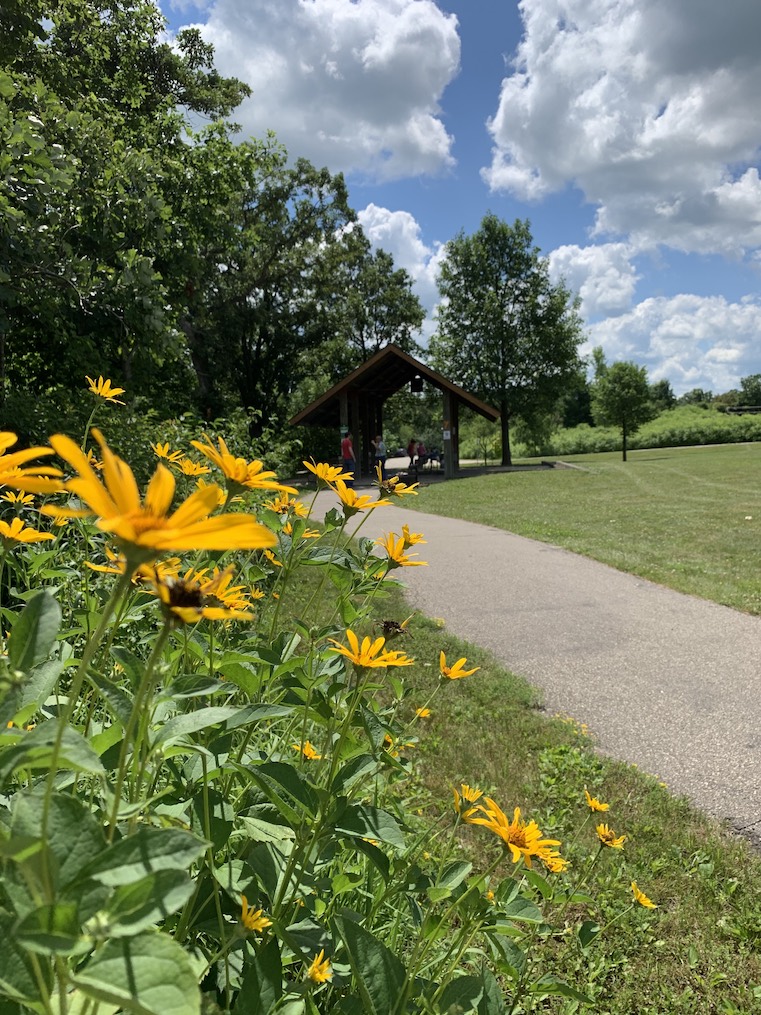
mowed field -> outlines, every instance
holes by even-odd
[[[672,588],[755,614],[761,614],[761,443],[633,451],[624,464],[619,452],[563,458],[575,467],[550,471],[495,473],[433,485],[422,489],[419,498],[405,498],[405,507],[482,523],[563,547]]]

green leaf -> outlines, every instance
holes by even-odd
[[[47,659],[56,640],[61,621],[61,610],[55,599],[46,591],[35,595],[28,603],[14,624],[8,642],[8,654],[10,663],[13,668],[27,672]]]
[[[14,932],[15,940],[28,951],[43,954],[61,954],[65,955],[82,954],[90,950],[92,943],[81,935],[76,903],[69,902],[39,907],[23,918],[16,926]]]
[[[49,768],[53,761],[53,745],[56,739],[58,720],[53,719],[45,721],[26,734],[18,743],[0,752],[0,780],[4,779],[13,772],[22,768]],[[86,740],[76,730],[67,726],[63,731],[57,766],[60,769],[71,769],[99,776],[104,773],[103,765]]]
[[[133,699],[127,692],[103,675],[91,670],[87,675],[90,682],[99,692],[106,704],[111,714],[123,728],[127,728],[131,716]]]
[[[547,974],[527,987],[527,992],[538,994],[546,994],[563,996],[587,1004],[594,1005],[594,999],[580,992],[563,981],[549,974]]]
[[[110,938],[133,936],[177,911],[190,897],[194,890],[194,883],[183,870],[161,870],[149,875],[134,883],[117,887],[104,911],[108,922],[107,933]]]
[[[382,876],[384,882],[388,882],[390,874],[390,862],[386,854],[375,845],[360,838],[354,838],[352,843],[354,848],[365,855],[373,864]]]
[[[531,901],[522,896],[518,896],[510,901],[504,906],[500,915],[505,917],[512,922],[522,922],[539,923],[543,922],[543,914],[535,904]]]
[[[347,807],[336,823],[336,831],[340,834],[356,836],[362,839],[374,839],[404,849],[405,841],[402,831],[395,819],[387,812],[369,805],[358,804]]]
[[[172,869],[185,870],[205,851],[207,845],[188,832],[178,829],[160,829],[141,825],[135,833],[121,840],[104,850],[98,858],[84,867],[80,875],[81,879],[91,878],[102,884],[113,886],[130,884],[155,871]]]
[[[370,1015],[387,1015],[395,1011],[406,981],[406,971],[399,959],[380,941],[360,925],[345,917],[336,917],[336,924],[346,948],[353,974],[365,1005],[365,1011]]]
[[[539,891],[544,899],[550,899],[555,895],[555,890],[551,884],[537,871],[532,869],[524,869],[522,873],[528,882]]]
[[[595,921],[587,920],[582,923],[578,930],[578,936],[582,949],[586,949],[597,937],[601,933],[601,928]]]
[[[295,837],[295,832],[290,825],[278,824],[258,817],[254,814],[237,817],[236,824],[242,828],[252,840],[259,842],[278,843]]]
[[[317,812],[318,802],[316,794],[293,766],[282,762],[267,762],[257,766],[247,766],[247,771],[290,824],[294,827],[298,827],[304,817],[314,818]]]
[[[232,1015],[266,1015],[280,999],[282,995],[282,967],[278,940],[273,937],[255,955],[253,963],[247,967],[240,990],[232,1010]]]
[[[17,725],[24,726],[29,720],[39,709],[52,692],[63,668],[63,662],[59,660],[49,660],[33,668],[21,688],[21,697],[19,710],[13,718]]]
[[[235,818],[234,808],[217,790],[207,789],[196,794],[192,800],[191,825],[192,830],[201,837],[210,840],[216,849],[221,849],[226,843],[233,829]]]
[[[35,975],[32,962],[19,946],[15,938],[14,927],[16,916],[0,909],[0,935],[3,941],[3,946],[0,950],[0,991],[8,997],[17,1001],[26,1002],[39,1001],[40,987]],[[46,982],[50,980],[49,971],[43,965],[42,974]]]
[[[461,976],[449,982],[442,993],[439,1003],[440,1012],[455,1015],[476,1011],[484,993],[484,985],[481,977],[471,976]]]
[[[506,1010],[506,1002],[498,983],[490,969],[485,964],[480,972],[484,987],[484,994],[478,1006],[478,1015],[503,1015]]]
[[[240,709],[230,706],[217,706],[204,708],[174,717],[164,724],[155,734],[153,741],[154,746],[171,742],[188,735],[227,721],[240,712]]]
[[[43,810],[42,793],[38,792],[16,798],[13,805],[11,826],[12,838],[43,840],[55,859],[55,885],[64,887],[78,879],[83,866],[101,856],[105,847],[105,839],[101,824],[87,806],[74,797],[63,794],[54,794],[51,798],[48,811],[47,824],[43,837]]]
[[[166,935],[159,933],[146,933],[137,937],[107,942],[87,964],[72,976],[73,983],[89,996],[100,1001],[120,1003],[122,1010],[139,1015],[200,1015],[200,995],[193,966],[189,957],[181,947]]]
[[[331,793],[335,795],[341,795],[357,782],[370,777],[378,771],[379,765],[375,758],[368,754],[362,754],[352,759],[340,767],[333,780],[331,787]]]
[[[445,886],[450,889],[453,889],[460,885],[470,873],[472,869],[472,863],[461,861],[457,861],[447,865],[441,875],[436,882],[436,886]]]

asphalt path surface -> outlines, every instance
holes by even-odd
[[[761,619],[679,593],[556,547],[483,525],[406,510],[403,499],[373,511],[362,526],[362,534],[374,538],[391,531],[400,532],[403,523],[424,534],[428,544],[414,548],[430,565],[395,571],[408,587],[410,605],[429,616],[442,618],[452,633],[491,650],[504,666],[543,690],[546,708],[587,724],[600,750],[661,778],[673,793],[686,796],[696,805],[761,845],[761,698],[759,694],[759,662],[761,658]],[[338,500],[330,492],[321,492],[313,516],[319,520]]]

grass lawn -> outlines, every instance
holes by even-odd
[[[463,655],[481,670],[467,679],[444,683],[430,702],[431,716],[414,725],[421,744],[409,757],[417,772],[418,798],[407,803],[435,816],[451,806],[451,787],[465,781],[490,793],[511,816],[514,805],[538,822],[544,833],[563,841],[562,852],[572,861],[571,883],[584,868],[596,844],[593,819],[576,835],[588,815],[583,788],[610,804],[610,811],[597,817],[628,838],[622,851],[604,850],[587,883],[592,917],[602,929],[595,943],[554,959],[551,938],[541,948],[542,972],[551,971],[595,999],[595,1007],[578,1009],[572,1001],[548,998],[520,1011],[567,1013],[590,1010],[611,1015],[751,1015],[761,1010],[761,915],[761,859],[745,841],[736,838],[681,799],[674,798],[661,783],[634,767],[598,755],[585,730],[572,721],[549,716],[541,708],[538,693],[522,680],[505,671],[489,653],[453,637],[435,621],[417,615],[402,646],[419,660],[411,682],[418,689],[409,711],[425,703],[438,682],[437,654],[442,648],[450,661]],[[484,830],[466,826],[461,835],[462,852],[480,869],[494,848]],[[632,879],[659,905],[653,912],[630,906]],[[568,913],[568,930],[572,935],[588,913]],[[404,603],[386,603],[384,615],[404,616]]]
[[[567,911],[564,934],[539,938],[537,973],[553,973],[594,1000],[592,1008],[579,1008],[572,998],[533,996],[519,1012],[567,1014],[589,1010],[610,1015],[752,1015],[761,1009],[761,915],[761,859],[750,845],[669,792],[659,781],[634,767],[598,755],[585,730],[572,720],[546,715],[538,691],[500,666],[488,652],[453,637],[439,622],[417,614],[411,619],[410,634],[392,643],[415,657],[416,665],[404,674],[414,692],[403,705],[417,747],[403,753],[415,771],[413,784],[406,783],[405,807],[433,820],[449,813],[441,826],[443,836],[451,829],[452,787],[464,782],[488,792],[510,815],[516,805],[549,836],[562,841],[561,853],[572,862],[567,881],[573,885],[599,847],[584,799],[584,789],[610,804],[610,811],[597,816],[627,838],[623,850],[603,849],[584,886],[592,902]],[[482,871],[499,848],[485,829],[462,827],[459,840],[463,856]],[[382,619],[404,620],[410,612],[400,589],[376,604],[375,623],[366,630],[375,637]],[[480,670],[468,679],[440,682],[437,657],[442,649],[450,663],[462,656]],[[632,880],[659,906],[653,911],[630,905]],[[312,590],[308,579],[287,602],[286,613],[299,612]],[[592,944],[582,946],[577,930],[590,918],[601,930]],[[528,477],[534,480],[577,479],[587,473],[556,473]],[[485,478],[486,488],[498,481],[527,478],[513,475]],[[600,474],[617,475],[616,462],[602,463]],[[431,717],[414,721],[415,709],[428,705]],[[428,496],[468,486],[460,483],[428,491]],[[432,835],[428,849],[435,858],[440,842]],[[333,598],[325,595],[321,606],[330,614]]]
[[[578,468],[533,472],[497,473],[432,485],[405,507],[492,525],[528,537],[555,544],[683,592],[706,598],[750,613],[761,614],[761,444],[730,445],[633,451],[625,464],[618,452],[564,458]]]

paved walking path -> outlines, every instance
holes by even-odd
[[[761,843],[761,619],[664,588],[564,550],[483,525],[405,510],[404,500],[374,511],[363,525],[362,534],[374,537],[390,531],[400,532],[403,522],[426,536],[427,545],[416,547],[429,565],[394,572],[407,583],[411,604],[425,614],[443,618],[450,632],[491,650],[506,667],[544,690],[547,711],[564,713],[588,725],[602,751],[660,777],[674,793],[687,795],[695,804]],[[331,493],[320,493],[315,518],[337,502]]]

